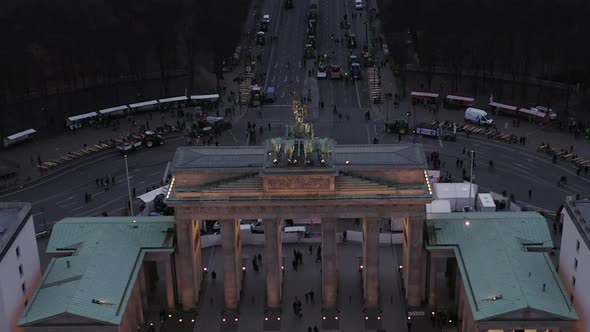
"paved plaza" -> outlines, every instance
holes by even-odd
[[[285,262],[281,324],[281,331],[307,331],[308,326],[317,326],[322,331],[321,281],[320,263],[315,261],[315,256],[319,243],[308,242],[299,244],[283,244],[283,254]],[[359,271],[362,249],[360,243],[349,242],[338,246],[339,292],[338,297],[339,311],[339,331],[366,331],[363,312],[364,304],[362,293],[361,273]],[[398,270],[402,253],[401,245],[387,246],[380,247],[381,308],[382,312],[381,328],[390,331],[407,331],[407,313],[402,292],[400,274]],[[242,251],[246,269],[239,309],[240,313],[238,328],[239,332],[263,331],[265,312],[265,285],[264,256],[261,270],[257,272],[252,269],[251,260],[254,255],[263,254],[264,248],[260,246],[243,246]],[[224,305],[223,300],[223,258],[220,246],[203,249],[204,266],[208,269],[205,288],[198,308],[197,323],[193,331],[197,332],[216,331],[220,329]],[[412,331],[441,331],[437,328],[432,328],[430,318],[426,317],[413,317]],[[294,249],[303,252],[303,263],[295,272],[291,264]],[[292,305],[296,297],[303,303],[302,318],[297,318],[294,314]],[[314,291],[315,303],[307,302],[305,294]],[[216,280],[212,280],[211,275],[212,271],[216,271]],[[309,254],[309,245],[313,246],[313,253]]]

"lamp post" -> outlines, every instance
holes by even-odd
[[[131,190],[130,185],[130,181],[128,169],[127,154],[125,154],[124,157],[126,174],[127,180],[128,194],[129,200],[129,204],[131,215],[132,216],[134,215],[132,201]]]
[[[469,153],[471,158],[470,165],[469,192],[469,207],[471,211],[471,196],[472,192],[473,176],[473,172],[474,158],[475,152],[474,150],[470,150]]]

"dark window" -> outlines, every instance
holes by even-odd
[[[19,273],[22,278],[23,275],[23,267],[21,263],[19,266]]]
[[[24,281],[21,285],[21,286],[23,293],[26,293],[26,285]]]
[[[570,300],[573,305],[574,302],[574,297],[573,293],[571,294],[570,295]]]
[[[576,281],[576,280],[575,276],[572,276],[572,286],[575,287]]]
[[[20,250],[19,246],[17,246],[15,252],[16,250],[16,254],[17,258],[20,258]]]
[[[577,270],[578,265],[578,261],[579,260],[575,259],[574,264],[574,270]]]
[[[29,299],[25,300],[24,304],[25,308],[28,304],[28,300]]]
[[[576,252],[579,252],[580,246],[580,242],[581,241],[577,240],[576,245]]]

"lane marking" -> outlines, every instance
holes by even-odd
[[[360,97],[358,88],[357,83],[355,80],[354,83],[356,93],[358,108],[360,109],[362,108],[361,105]]]
[[[55,202],[55,204],[60,204],[68,201],[74,198],[76,196],[71,195],[73,196],[69,196],[68,198],[58,201]]]

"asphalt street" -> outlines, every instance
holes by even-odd
[[[274,85],[277,97],[275,104],[241,111],[235,119],[234,128],[218,139],[220,145],[247,145],[246,127],[248,122],[255,123],[263,130],[258,136],[257,145],[269,138],[284,135],[286,124],[294,122],[290,107],[293,96],[311,95],[311,118],[317,136],[332,137],[339,144],[370,144],[376,136],[380,143],[398,143],[398,136],[384,134],[384,118],[405,114],[403,110],[392,111],[386,104],[381,107],[370,104],[365,68],[362,79],[354,83],[326,79],[318,81],[314,74],[309,78],[308,71],[313,68],[313,61],[303,62],[303,49],[308,8],[298,1],[294,10],[285,11],[280,2],[265,2],[263,11],[271,15],[270,31],[278,36],[278,40],[265,45],[262,64],[257,67],[257,75],[263,75],[266,86]],[[465,168],[469,165],[468,157],[462,153],[463,148],[476,150],[475,182],[484,190],[513,193],[517,201],[536,207],[554,210],[560,205],[565,195],[590,196],[590,178],[576,175],[575,169],[561,163],[553,164],[549,158],[536,152],[531,146],[523,147],[480,138],[459,136],[456,142],[425,138],[404,136],[402,142],[422,143],[426,152],[438,151],[443,162],[442,169],[460,181],[462,168],[456,167],[456,158],[463,158]],[[0,196],[4,201],[30,201],[33,205],[36,228],[39,232],[65,217],[98,216],[104,211],[111,215],[121,214],[127,203],[124,158],[114,151],[88,160],[76,167],[50,176],[34,185]],[[353,0],[320,1],[319,24],[319,51],[331,54],[333,61],[345,65],[350,50],[341,45],[337,46],[329,37],[333,33],[340,39],[345,34],[338,24],[344,15],[348,15],[351,25],[350,31],[357,34],[359,47],[353,51],[359,56],[365,41],[364,18],[351,19]],[[130,185],[138,195],[161,183],[167,163],[173,159],[175,148],[188,144],[184,136],[168,137],[166,146],[138,151],[128,156]],[[108,190],[96,184],[96,179],[107,175],[116,177],[116,184]],[[331,105],[337,105],[338,113],[349,115],[350,120],[333,114]],[[416,110],[418,120],[430,117],[427,111]],[[557,187],[557,180],[564,175],[568,178],[567,185]],[[394,92],[395,82],[385,80],[382,85]],[[369,122],[363,117],[366,109],[375,114]],[[84,193],[92,193],[93,199],[88,203],[84,202]],[[326,106],[324,110],[319,109],[318,100],[323,100]],[[488,167],[489,159],[495,159],[495,168]],[[532,198],[527,197],[529,188],[533,191]],[[460,111],[451,117],[461,117]],[[540,131],[532,135],[544,135]]]

